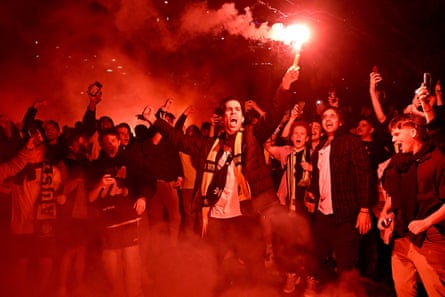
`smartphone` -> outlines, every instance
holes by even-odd
[[[428,92],[430,92],[431,94],[432,88],[432,78],[430,73],[426,72],[423,75],[423,80],[422,85],[427,88]],[[422,104],[418,104],[420,105],[416,108],[420,111],[423,112],[423,109]]]
[[[97,95],[98,95],[102,88],[102,84],[99,82],[97,81],[95,82],[89,86],[87,92],[90,96],[95,97]]]
[[[376,83],[375,87],[377,91],[382,91],[383,89],[383,84],[381,79],[380,81]],[[378,73],[378,68],[375,64],[372,68],[372,72],[374,73]]]
[[[27,132],[29,137],[32,138],[33,138],[33,143],[35,147],[37,147],[41,145],[43,143],[43,139],[40,132],[37,128],[33,127],[34,128],[30,128]]]
[[[220,107],[216,107],[214,110],[214,114],[218,115],[219,116],[223,116],[224,114],[224,110]]]
[[[27,132],[29,137],[31,137],[36,136],[38,132],[39,132],[37,128],[30,128]]]
[[[432,89],[432,79],[431,74],[426,72],[426,73],[423,74],[423,83],[426,88],[427,88],[430,93],[431,93]]]

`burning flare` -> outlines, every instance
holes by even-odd
[[[277,23],[272,26],[271,31],[271,38],[274,40],[283,42],[290,45],[294,47],[296,51],[296,54],[293,63],[293,67],[298,67],[301,48],[304,42],[308,40],[310,36],[310,32],[309,28],[305,25],[299,24],[292,25],[285,27],[282,23]]]

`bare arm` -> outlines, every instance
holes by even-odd
[[[371,71],[370,76],[370,82],[369,91],[373,108],[377,119],[380,123],[384,123],[386,120],[386,116],[383,110],[379,100],[380,92],[376,90],[376,86],[382,79],[380,74]]]
[[[245,109],[246,111],[250,110],[254,110],[261,116],[259,117],[264,117],[266,113],[266,112],[262,110],[254,100],[249,100],[245,102]]]
[[[281,132],[281,137],[286,138],[289,136],[290,132],[290,128],[297,118],[299,118],[302,113],[300,110],[299,106],[297,103],[290,112],[289,120],[287,122],[283,129],[282,134]]]

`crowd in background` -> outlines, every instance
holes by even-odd
[[[445,117],[440,80],[430,88],[423,84],[404,110],[394,110],[380,85],[381,75],[370,73],[369,102],[356,115],[347,110],[334,90],[328,90],[326,100],[313,103],[284,98],[291,84],[298,79],[299,69],[286,72],[278,92],[277,108],[260,106],[254,101],[227,97],[206,123],[189,123],[189,115],[195,111],[193,106],[188,106],[180,116],[170,113],[171,98],[158,108],[146,107],[140,115],[141,123],[134,128],[126,123],[116,123],[108,116],[99,116],[102,91],[89,95],[90,100],[82,119],[71,126],[61,126],[55,120],[38,118],[38,110],[45,107],[45,101],[35,101],[18,124],[2,116],[0,122],[1,233],[4,238],[2,246],[1,290],[9,296],[87,296],[91,289],[92,269],[104,275],[103,286],[114,296],[155,296],[157,283],[164,276],[157,265],[178,265],[177,255],[186,246],[195,252],[208,244],[215,255],[215,265],[188,263],[187,269],[194,270],[200,265],[215,272],[215,279],[200,284],[202,291],[193,296],[217,296],[236,283],[265,281],[264,274],[274,275],[280,278],[283,294],[293,294],[299,287],[304,296],[315,296],[332,281],[340,280],[340,289],[359,296],[366,296],[365,289],[350,284],[364,278],[384,284],[401,297],[424,290],[431,296],[444,296],[444,250],[434,248],[445,244],[442,226],[444,222],[445,170],[442,142]],[[437,263],[407,258],[395,264],[394,251],[414,244],[418,256],[422,257],[426,239]],[[269,175],[273,181],[274,207],[245,204],[243,200],[259,201],[256,197],[265,194]],[[416,145],[425,152],[414,161],[420,169],[426,158],[430,169],[405,170],[402,157],[417,155]],[[236,206],[222,205],[226,183],[233,183],[238,189]],[[230,138],[230,128],[239,120],[243,127],[233,131],[233,135],[253,133],[258,140]],[[242,119],[234,119],[229,111],[233,102],[241,104]],[[414,129],[413,145],[400,138],[406,126]],[[227,268],[223,262],[247,268],[248,278]],[[249,158],[255,144],[261,151],[261,162]],[[429,226],[417,227],[408,223],[429,217]],[[404,206],[404,194],[413,196],[408,209]],[[263,171],[257,170],[264,163],[268,169],[263,181]],[[407,245],[400,245],[397,238],[409,238]],[[198,257],[192,252],[184,252],[180,257]],[[422,272],[417,263],[428,267],[428,272]],[[392,279],[394,268],[401,277]],[[269,134],[260,137],[257,129]],[[279,216],[287,216],[284,223]],[[251,185],[255,179],[260,185]]]

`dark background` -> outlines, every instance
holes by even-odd
[[[225,31],[227,19],[218,19],[219,15],[227,13],[224,1],[170,1],[112,0],[104,1],[72,0],[15,1],[3,0],[0,5],[0,34],[2,41],[0,49],[0,88],[2,92],[0,112],[19,122],[25,110],[35,99],[46,99],[49,105],[38,110],[41,119],[53,118],[63,124],[72,124],[82,116],[88,102],[84,92],[89,84],[97,80],[104,84],[104,99],[98,108],[98,115],[109,115],[117,122],[125,121],[133,125],[137,123],[135,115],[147,104],[158,106],[168,97],[173,97],[175,101],[172,111],[178,116],[187,105],[193,104],[197,110],[190,120],[194,122],[207,120],[217,101],[230,94],[245,99],[254,99],[265,108],[285,69],[291,65],[294,53],[290,47],[279,42],[242,37]],[[406,105],[421,82],[423,72],[431,72],[435,82],[444,68],[445,45],[444,0],[376,0],[372,1],[352,0],[291,0],[249,1],[235,1],[236,13],[231,15],[230,21],[241,19],[240,25],[259,27],[262,23],[307,23],[313,32],[310,41],[304,46],[300,61],[301,79],[295,86],[295,97],[311,103],[317,98],[326,98],[328,88],[333,85],[343,103],[358,109],[361,104],[369,104],[368,79],[373,65],[377,65],[383,76],[389,99],[398,106]],[[210,12],[210,19],[197,14],[197,10]],[[249,7],[253,17],[247,19],[244,7]],[[191,9],[190,4],[199,5],[199,9]]]

